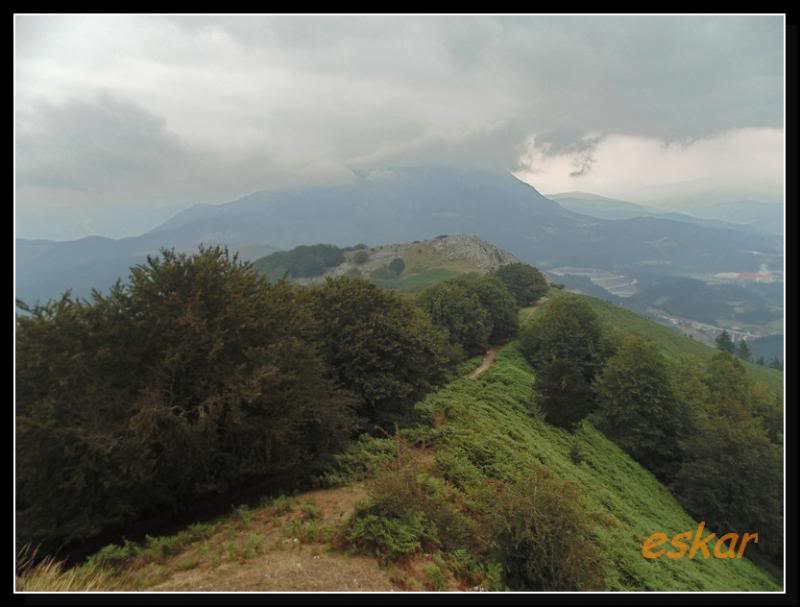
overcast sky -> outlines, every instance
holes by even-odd
[[[783,177],[783,20],[778,16],[585,17],[185,16],[19,16],[15,17],[16,190],[17,234],[22,237],[73,238],[95,233],[117,237],[140,233],[192,203],[229,201],[257,190],[347,182],[355,171],[404,164],[452,164],[512,171],[545,194],[578,190],[645,203],[660,203],[664,197],[710,196],[780,201]]]

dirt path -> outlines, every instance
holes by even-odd
[[[485,354],[480,366],[473,371],[468,375],[469,379],[478,379],[483,373],[489,369],[496,359],[501,346],[495,346],[488,350]]]
[[[495,346],[488,350],[485,354],[480,366],[473,371],[468,376],[469,379],[478,379],[482,374],[486,372],[495,361],[498,353],[502,346]],[[548,297],[544,296],[535,305],[528,308],[528,314],[532,313],[537,308],[547,301]]]

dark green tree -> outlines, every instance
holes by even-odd
[[[551,360],[565,360],[574,366],[583,376],[587,383],[591,384],[607,358],[613,353],[613,344],[603,333],[599,318],[587,303],[578,297],[569,296],[556,299],[548,304],[544,312],[520,331],[520,349],[534,368],[539,368]]]
[[[312,290],[315,315],[319,322],[317,332],[326,359],[334,370],[334,376],[339,383],[359,396],[362,402],[359,413],[372,424],[386,424],[409,415],[413,404],[434,387],[446,381],[449,362],[445,335],[435,328],[425,313],[411,302],[392,292],[384,290],[363,279],[340,277],[326,280],[325,284]]]
[[[773,357],[769,364],[770,368],[779,370],[783,371],[783,364],[779,358],[777,357]]]
[[[488,341],[493,344],[503,343],[516,336],[519,329],[519,314],[515,299],[504,283],[494,276],[483,276],[475,274],[470,274],[454,280],[476,295],[482,308],[488,312],[490,318],[491,330]]]
[[[454,281],[445,281],[425,290],[417,299],[417,303],[427,314],[434,324],[445,331],[451,342],[460,346],[467,355],[473,356],[484,352],[488,347],[492,326],[491,317],[488,311],[482,307],[478,295],[462,283]]]
[[[369,260],[369,254],[364,250],[360,250],[354,255],[353,260],[355,264],[361,265],[365,263]]]
[[[399,276],[404,271],[405,267],[405,263],[403,259],[399,257],[392,260],[388,265],[388,269],[396,275]]]
[[[736,349],[736,356],[742,360],[749,361],[751,357],[751,350],[745,339],[742,339],[737,342]]]
[[[629,337],[623,340],[616,354],[608,360],[595,385],[599,402],[596,418],[598,428],[662,481],[667,482],[673,480],[682,460],[682,455],[677,441],[689,422],[688,412],[673,392],[667,366],[656,346],[635,337]]]
[[[501,267],[494,273],[506,286],[516,299],[518,306],[523,307],[535,304],[547,291],[548,285],[545,276],[536,268],[524,263],[513,263]]]
[[[735,350],[735,346],[728,333],[725,329],[717,337],[715,341],[717,348],[723,352],[733,354]]]
[[[735,417],[712,414],[697,418],[685,447],[687,457],[676,477],[674,485],[683,506],[698,520],[704,520],[709,529],[719,534],[753,532],[759,533],[759,543],[748,550],[763,554],[775,561],[780,560],[783,544],[783,472],[781,447],[770,441],[763,427],[746,414]]]
[[[590,384],[586,380],[580,370],[565,359],[555,359],[547,362],[537,369],[535,386],[539,408],[548,423],[573,431],[578,428],[582,420],[594,410],[596,400]]]

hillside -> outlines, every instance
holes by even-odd
[[[583,505],[592,523],[592,543],[598,547],[605,564],[605,586],[611,590],[779,590],[779,583],[747,559],[728,561],[715,559],[645,560],[640,555],[642,541],[656,530],[671,534],[697,529],[697,524],[662,484],[586,421],[574,436],[531,415],[531,389],[535,375],[512,341],[500,350],[495,362],[476,380],[467,376],[479,365],[479,357],[463,365],[462,376],[418,403],[419,425],[401,432],[402,438],[362,439],[341,456],[336,470],[321,479],[322,488],[289,497],[265,497],[260,504],[242,508],[215,522],[192,526],[175,536],[149,539],[145,547],[108,550],[83,569],[83,575],[94,580],[98,588],[165,591],[278,590],[440,590],[501,589],[492,571],[480,569],[462,552],[416,550],[408,559],[386,562],[368,553],[356,554],[341,541],[342,533],[363,500],[375,495],[375,475],[382,471],[401,474],[406,466],[448,500],[441,503],[480,503],[483,487],[525,477],[537,466],[545,466],[556,479],[574,484],[583,496]],[[713,350],[629,312],[593,298],[586,298],[610,330],[638,332],[657,341],[666,355],[708,357]],[[539,314],[558,297],[570,296],[551,288],[546,302],[520,312],[524,321]],[[750,365],[750,370],[776,388],[780,383],[780,373]],[[576,447],[581,454],[577,461],[573,453]]]
[[[674,359],[682,357],[690,357],[705,361],[711,358],[718,350],[699,341],[685,336],[673,329],[660,324],[619,306],[594,297],[581,295],[609,328],[617,333],[633,333],[649,339],[657,343],[666,357]],[[781,394],[783,390],[783,374],[779,371],[748,362],[742,362],[756,381],[764,383],[777,394]],[[563,293],[551,290],[551,297],[566,296]],[[523,315],[528,314],[524,309]]]
[[[343,260],[317,276],[293,278],[300,284],[320,283],[326,278],[346,275],[366,278],[382,287],[411,292],[415,292],[442,281],[469,272],[485,273],[494,271],[501,266],[520,261],[512,254],[472,235],[459,234],[455,235],[441,235],[430,240],[366,247],[343,251]],[[255,268],[272,279],[280,278],[287,270],[283,257],[279,254],[258,259],[254,263]],[[402,260],[403,266],[398,273],[388,267],[396,259]]]

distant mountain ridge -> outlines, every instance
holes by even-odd
[[[69,287],[84,295],[92,287],[107,289],[117,276],[126,277],[128,267],[164,246],[188,251],[201,243],[226,243],[233,248],[256,244],[285,250],[301,244],[328,243],[345,246],[361,242],[372,244],[430,239],[440,234],[469,233],[504,248],[522,260],[545,269],[565,265],[627,270],[646,267],[648,271],[670,273],[706,271],[756,271],[762,263],[778,263],[778,252],[774,243],[759,234],[709,227],[657,217],[637,217],[620,220],[606,220],[570,211],[509,174],[438,167],[404,167],[358,176],[352,184],[255,193],[228,204],[198,205],[179,213],[154,230],[137,237],[116,240],[96,237],[44,246],[17,240],[17,246],[23,248],[17,264],[17,293],[21,299],[53,297]]]
[[[741,231],[754,231],[770,235],[783,234],[782,221],[779,217],[780,206],[768,203],[746,202],[716,203],[712,205],[672,208],[666,205],[647,206],[585,192],[574,191],[547,195],[547,197],[572,211],[604,219],[627,219],[635,217],[649,216],[675,220],[713,228],[731,229]]]

